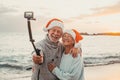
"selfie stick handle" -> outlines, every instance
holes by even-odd
[[[40,56],[40,50],[38,48],[37,50],[34,44],[35,41],[32,37],[32,33],[31,28],[30,19],[27,19],[28,27],[28,29],[30,41],[31,42],[36,53],[36,54]]]

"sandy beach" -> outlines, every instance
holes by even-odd
[[[110,65],[99,66],[89,67],[85,67],[85,80],[120,80],[120,64],[112,64]],[[5,77],[4,80],[31,80],[31,71],[27,71],[29,72],[25,72],[25,73],[21,75],[20,73],[20,75],[18,74],[17,74],[13,76],[11,75],[13,74],[6,75],[6,78],[5,75],[3,76]]]
[[[113,64],[109,65],[100,66],[90,67],[86,67],[85,70],[85,80],[120,80],[120,64]]]

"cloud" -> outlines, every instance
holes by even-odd
[[[0,23],[0,32],[7,32],[12,31],[10,32],[17,31],[22,31],[26,29],[24,28],[26,24],[25,22],[25,18],[24,20],[23,16],[11,16],[7,15],[5,16],[1,16]]]
[[[17,9],[13,8],[6,7],[2,5],[0,5],[0,15],[5,14],[17,12]]]
[[[97,8],[92,8],[91,10],[95,11],[96,12],[92,15],[95,16],[101,16],[113,14],[120,13],[120,2],[114,5],[105,7]]]
[[[120,12],[120,2],[118,2],[118,3],[113,5],[104,7],[96,8],[91,8],[91,11],[93,11],[93,14],[82,14],[79,16],[71,18],[74,20],[75,19],[81,19],[89,17],[93,17],[102,16],[114,14],[119,14]]]

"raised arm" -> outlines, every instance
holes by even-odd
[[[81,57],[82,55],[81,43],[79,42],[80,43],[76,43],[74,48],[71,49],[70,52],[72,54],[73,58],[75,58],[80,54]]]

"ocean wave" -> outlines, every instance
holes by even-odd
[[[30,55],[29,56],[27,55],[13,55],[11,56],[4,56],[0,57],[0,68],[5,69],[9,69],[24,70],[31,70],[32,64],[32,59]],[[82,57],[84,58],[84,63],[85,67],[99,66],[111,64],[120,63],[120,53],[116,53],[115,55],[115,52],[113,56],[113,54],[106,55],[104,54],[100,54],[95,56],[95,54],[93,57],[93,54]]]
[[[23,66],[19,65],[12,64],[8,63],[3,63],[5,64],[0,64],[0,68],[5,68],[3,69],[7,68],[20,70],[23,70],[25,68]]]
[[[107,65],[111,64],[120,63],[120,54],[114,54],[116,55],[111,55],[97,56],[93,57],[89,56],[90,57],[84,57],[84,61],[85,67],[99,66]]]
[[[7,56],[3,55],[5,56],[0,57],[0,69],[8,69],[8,70],[12,69],[13,71],[13,69],[18,70],[26,70],[27,66],[31,66],[32,63],[31,56],[23,55],[11,55]]]

